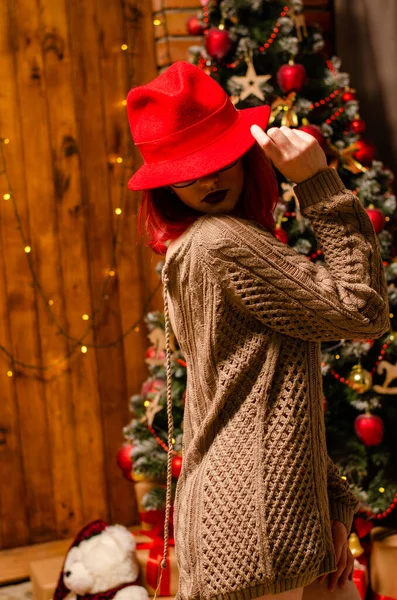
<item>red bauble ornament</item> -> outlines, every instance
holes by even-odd
[[[286,243],[288,242],[288,236],[287,232],[280,227],[278,227],[276,226],[273,231],[276,238],[280,240],[281,242]]]
[[[354,425],[355,431],[360,440],[367,446],[378,445],[382,441],[384,429],[383,421],[380,417],[368,413],[359,415],[355,420]]]
[[[172,459],[172,476],[176,478],[178,478],[180,474],[182,466],[182,457],[178,455],[174,455]]]
[[[351,101],[356,99],[356,95],[354,93],[350,92],[345,92],[342,96],[342,100],[345,102]]]
[[[284,93],[288,93],[292,91],[300,92],[303,87],[306,77],[306,71],[303,65],[299,64],[287,64],[282,66],[277,73],[277,81],[280,87]]]
[[[375,156],[376,152],[376,146],[370,142],[366,140],[361,139],[356,142],[357,146],[358,144],[358,149],[354,152],[354,156],[361,164],[366,165],[370,165]]]
[[[128,469],[123,471],[123,476],[127,481],[134,482],[134,479],[132,473],[134,472],[130,469]]]
[[[385,216],[383,212],[379,209],[373,208],[374,209],[368,208],[366,209],[365,209],[368,215],[369,216],[374,227],[374,229],[377,234],[381,232],[384,228],[385,224]]]
[[[302,131],[306,132],[313,136],[319,143],[321,147],[325,147],[325,138],[322,133],[321,128],[317,125],[312,124],[308,125],[304,125],[299,127],[298,129]]]
[[[204,31],[204,28],[201,23],[198,17],[195,16],[189,17],[186,22],[186,26],[187,32],[191,35],[202,35]]]
[[[154,359],[156,358],[160,360],[165,359],[166,357],[165,351],[163,350],[158,351],[157,347],[155,345],[149,346],[145,352],[145,358],[150,359]]]
[[[127,470],[131,471],[132,467],[132,463],[131,454],[134,447],[132,444],[126,443],[118,450],[116,459],[118,465],[122,471],[127,471]]]
[[[208,53],[211,57],[216,58],[220,60],[229,52],[232,46],[232,41],[229,34],[228,30],[221,30],[216,27],[212,27],[208,32],[205,39],[205,46]]]
[[[148,394],[155,394],[160,391],[165,387],[165,381],[162,379],[157,378],[153,380],[152,380],[150,385],[147,391]]]
[[[351,122],[350,127],[350,131],[354,132],[355,133],[361,133],[366,130],[366,125],[363,119],[356,119]]]

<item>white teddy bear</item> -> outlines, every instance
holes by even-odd
[[[64,600],[67,595],[69,600],[149,600],[147,589],[136,583],[139,575],[139,565],[135,555],[136,543],[134,537],[124,526],[118,524],[109,526],[103,520],[96,520],[89,524],[80,531],[67,553],[54,595],[53,600]]]

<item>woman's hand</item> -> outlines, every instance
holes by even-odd
[[[337,565],[337,571],[322,576],[318,579],[322,583],[327,576],[329,576],[328,589],[333,592],[339,579],[339,586],[343,587],[348,577],[352,581],[354,566],[354,558],[350,550],[348,545],[347,530],[345,526],[341,521],[335,520],[331,520],[331,526],[335,552]]]
[[[250,129],[251,133],[276,168],[287,178],[296,183],[299,183],[310,178],[322,170],[328,168],[326,156],[319,143],[313,136],[306,132],[284,126],[270,128],[266,134],[258,125],[252,125]]]

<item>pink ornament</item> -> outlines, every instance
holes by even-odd
[[[280,87],[284,93],[288,93],[292,91],[300,92],[303,87],[306,77],[306,71],[303,65],[299,64],[288,64],[281,66],[277,73],[277,80]]]
[[[203,6],[207,6],[210,0],[200,0],[200,4]]]
[[[229,34],[227,30],[221,30],[216,27],[212,27],[208,32],[205,39],[205,46],[208,53],[211,57],[216,58],[220,60],[229,52],[232,46],[232,42]]]
[[[367,446],[377,445],[381,442],[383,437],[384,427],[382,419],[379,417],[370,413],[366,413],[358,416],[354,422],[354,428],[357,435],[362,442]]]
[[[379,209],[373,208],[375,209],[366,208],[368,209],[365,209],[374,227],[374,229],[377,234],[381,232],[384,228],[385,224],[385,216],[383,212]]]

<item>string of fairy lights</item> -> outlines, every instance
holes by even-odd
[[[5,147],[11,143],[10,137],[0,138],[0,174],[5,177],[7,190],[2,197],[4,201],[12,203],[15,218],[32,280],[32,287],[36,289],[42,300],[47,313],[55,329],[54,335],[61,335],[72,343],[69,351],[64,355],[48,364],[30,364],[15,357],[4,345],[0,344],[0,350],[8,359],[7,377],[14,377],[17,367],[24,369],[44,372],[54,368],[69,360],[79,351],[83,354],[87,353],[89,349],[104,349],[117,345],[132,332],[139,332],[139,325],[143,320],[153,298],[161,287],[161,280],[149,296],[139,318],[132,324],[117,338],[108,342],[99,344],[90,343],[86,341],[87,337],[95,328],[100,320],[101,315],[106,302],[109,298],[109,286],[112,279],[116,276],[117,258],[117,252],[121,223],[120,218],[116,218],[114,231],[111,255],[106,277],[103,284],[98,307],[93,309],[91,316],[87,313],[82,314],[82,320],[89,323],[79,338],[70,335],[60,323],[53,309],[54,300],[48,297],[40,282],[35,269],[33,257],[34,249],[24,230],[15,195],[13,191],[7,168]],[[117,217],[121,217],[125,203],[127,169],[130,165],[120,156],[110,156],[109,162],[121,165],[120,172],[120,199],[114,212]],[[134,57],[138,39],[138,35],[132,35],[132,41],[121,45],[120,50]],[[130,60],[128,66],[130,86],[134,85],[135,71]],[[130,21],[134,24],[138,24],[141,14],[137,8]],[[126,108],[126,99],[120,101],[120,107]],[[19,369],[18,375],[22,374]]]

